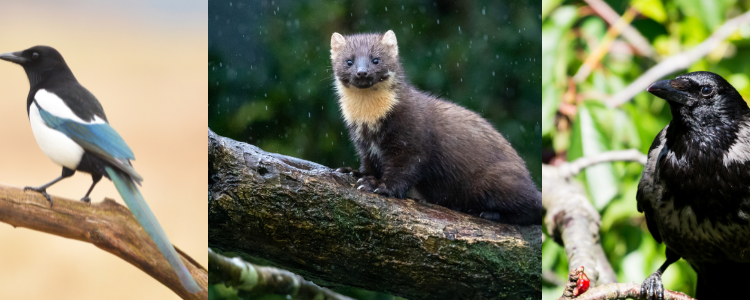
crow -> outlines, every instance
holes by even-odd
[[[668,266],[681,258],[689,262],[698,275],[696,297],[701,300],[714,299],[748,299],[750,294],[744,284],[750,283],[750,109],[737,90],[719,75],[709,72],[694,72],[681,75],[672,80],[662,80],[649,85],[647,91],[668,102],[673,119],[656,137],[649,150],[647,163],[643,170],[636,197],[638,211],[644,213],[648,229],[656,241],[666,245],[666,260],[660,268],[645,280],[641,287],[641,295],[646,299],[664,299],[661,276]]]

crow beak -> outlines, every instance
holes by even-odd
[[[21,51],[17,51],[19,52],[12,52],[4,53],[0,54],[0,59],[12,62],[18,64],[23,64],[29,61],[28,59],[23,57]]]
[[[689,94],[683,91],[678,90],[673,88],[671,84],[672,80],[662,80],[653,83],[645,90],[649,92],[660,98],[673,103],[685,105],[689,105],[690,99],[691,99]]]

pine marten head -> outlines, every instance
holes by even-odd
[[[333,33],[331,41],[331,57],[337,91],[342,112],[347,124],[354,126],[365,124],[376,130],[378,121],[384,118],[398,102],[396,88],[400,82],[398,78],[402,74],[395,33],[391,30],[383,34],[360,34],[344,36],[338,33]]]
[[[396,75],[396,71],[400,68],[398,57],[398,47],[395,34],[391,29],[384,34],[358,34],[345,37],[338,33],[333,33],[331,41],[331,57],[335,78],[346,88],[352,86],[361,89],[366,89],[385,81]]]

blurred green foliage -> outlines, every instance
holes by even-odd
[[[209,5],[208,24],[209,127],[220,135],[256,145],[263,149],[312,161],[331,167],[349,166],[358,167],[359,161],[344,124],[333,88],[333,79],[330,63],[330,39],[333,32],[345,34],[394,30],[398,40],[400,55],[408,80],[417,88],[440,96],[478,113],[492,123],[510,142],[526,162],[537,185],[541,185],[541,90],[541,5],[538,1],[520,2],[507,0],[501,1],[352,1],[315,0],[311,1],[222,1],[210,0]],[[371,296],[357,295],[357,299],[390,299]]]
[[[573,82],[572,77],[591,53],[603,40],[609,26],[582,1],[542,0],[543,73],[542,84],[543,103],[542,112],[543,157],[545,162],[565,160],[569,161],[604,151],[635,148],[646,154],[656,134],[672,119],[669,109],[664,101],[644,91],[622,106],[614,108],[604,105],[602,100],[627,86],[663,58],[690,49],[700,43],[725,21],[746,11],[750,6],[750,1],[652,0],[607,0],[608,4],[621,15],[632,5],[642,13],[632,24],[648,41],[657,53],[654,57],[645,57],[635,53],[625,39],[618,37],[607,54],[589,76],[581,82]],[[641,282],[663,263],[665,246],[656,243],[646,227],[643,215],[637,211],[635,196],[642,168],[638,163],[617,162],[590,167],[577,177],[585,186],[594,205],[602,215],[601,241],[620,282]],[[671,78],[683,73],[702,70],[714,72],[726,78],[747,100],[750,92],[750,45],[750,27],[744,26],[714,51],[685,70],[679,71],[666,77]],[[696,281],[695,271],[682,259],[667,270],[663,278],[665,288],[693,295]],[[569,268],[564,250],[548,238],[543,245],[543,269],[565,280]],[[563,287],[544,283],[542,299],[555,299],[562,294]]]

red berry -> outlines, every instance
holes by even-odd
[[[590,280],[584,272],[583,267],[581,267],[580,270],[579,277],[576,284],[576,288],[574,290],[574,296],[578,296],[578,295],[582,294],[588,290],[590,284]]]

